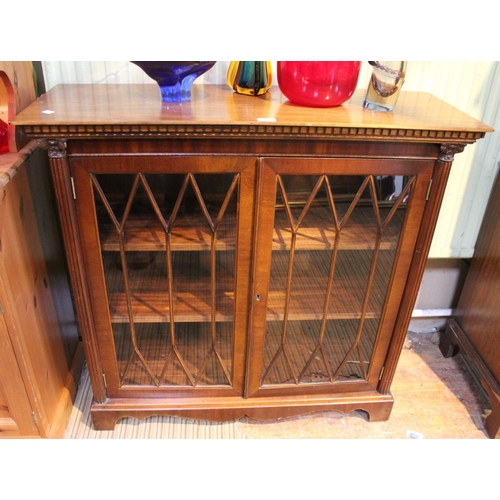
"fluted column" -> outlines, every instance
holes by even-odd
[[[396,334],[386,358],[378,387],[378,391],[382,394],[388,394],[390,389],[400,355],[404,342],[419,289],[414,283],[420,283],[425,269],[434,231],[437,223],[439,212],[443,199],[447,182],[455,154],[462,152],[466,144],[442,144],[435,165],[427,196],[427,204],[421,224],[428,228],[417,241],[410,271],[410,276],[406,288],[407,292],[403,295],[400,310],[407,312],[398,316],[394,330]]]
[[[103,374],[98,355],[97,341],[87,283],[86,274],[80,241],[75,209],[72,183],[66,149],[66,141],[61,139],[53,140],[38,140],[40,147],[47,150],[50,161],[54,187],[57,195],[58,212],[66,251],[66,256],[73,289],[74,299],[83,340],[83,344],[92,384],[94,398],[97,403],[103,403],[106,399],[106,394],[103,379],[96,374]]]

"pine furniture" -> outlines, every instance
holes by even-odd
[[[37,143],[22,135],[10,121],[15,115],[35,99],[32,63],[0,61],[0,119],[8,125],[6,138],[7,150],[0,153],[0,438],[48,438],[63,437],[71,413],[84,358],[69,286],[47,155],[38,147]]]
[[[96,429],[111,429],[118,418],[169,415],[218,421],[242,418],[275,419],[324,410],[367,411],[371,420],[388,419],[393,403],[390,388],[421,279],[448,176],[455,155],[492,129],[426,93],[403,92],[394,113],[377,113],[362,109],[363,91],[339,108],[317,109],[290,105],[275,87],[263,97],[240,96],[225,86],[194,85],[191,102],[163,105],[157,85],[61,85],[55,87],[15,118],[14,124],[48,150],[73,287],[94,396],[91,414]]]
[[[48,160],[45,152],[38,148],[36,141],[32,141],[18,152],[0,155],[0,438],[62,438],[71,413],[84,358],[71,297],[53,197]]]

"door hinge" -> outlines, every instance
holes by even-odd
[[[428,201],[430,197],[430,193],[433,181],[433,179],[430,179],[426,194],[425,200]]]
[[[70,177],[72,192],[74,201],[75,199],[76,201],[76,192],[75,188],[74,179],[73,177]]]
[[[103,372],[102,376],[105,389],[107,389],[107,382],[105,374]]]
[[[32,416],[35,426],[38,427],[38,421],[35,413],[33,412],[32,411]]]
[[[378,380],[380,381],[382,378],[382,377],[384,370],[385,366],[382,366],[380,371]]]

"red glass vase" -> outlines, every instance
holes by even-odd
[[[4,121],[0,119],[0,154],[6,153],[9,152],[8,137],[8,125]]]
[[[293,103],[304,106],[317,107],[333,107],[341,105],[353,95],[357,85],[361,65],[361,61],[277,61],[277,78],[280,89],[285,96]]]

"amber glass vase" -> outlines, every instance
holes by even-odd
[[[232,61],[229,67],[227,77],[227,83],[235,92],[246,95],[251,95],[255,96],[264,94],[268,91],[272,84],[272,71],[270,61]]]

